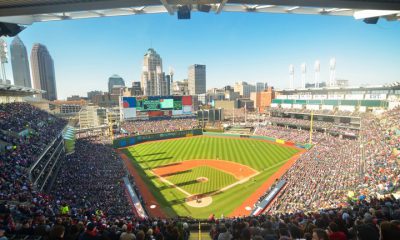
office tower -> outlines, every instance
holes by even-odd
[[[11,43],[10,47],[11,55],[11,59],[12,69],[14,81],[14,85],[27,87],[30,88],[32,87],[31,82],[29,63],[26,47],[18,36],[16,36]]]
[[[162,61],[160,56],[154,49],[150,48],[144,56],[141,82],[142,86],[143,94],[147,96],[160,96],[160,95],[164,96],[169,94],[168,88],[167,84],[165,80],[165,73],[163,72]]]
[[[132,81],[131,95],[134,96],[139,96],[143,95],[141,86],[141,82],[137,81],[133,82]]]
[[[16,36],[13,40],[10,46],[11,56],[11,61],[14,81],[14,85],[27,87],[31,88],[32,87],[31,82],[30,70],[29,66],[29,62],[27,54],[27,51],[25,46],[18,36]]]
[[[35,89],[40,89],[46,91],[40,96],[43,98],[51,101],[57,99],[57,93],[55,77],[54,63],[52,58],[47,49],[44,45],[37,43],[33,46],[31,53],[31,61],[32,69],[33,85]]]
[[[165,75],[165,95],[171,95],[171,84],[173,81],[173,75]]]
[[[95,91],[91,91],[87,92],[87,94],[88,100],[89,100],[91,101],[94,96],[103,94],[103,93],[102,91],[94,90]]]
[[[119,75],[115,74],[110,77],[109,76],[108,85],[108,92],[111,93],[113,88],[116,86],[118,86],[125,87],[125,83],[124,81]]]
[[[254,85],[249,84],[246,82],[242,81],[240,82],[236,82],[234,86],[234,91],[239,93],[243,98],[250,98],[250,93],[256,91],[256,86]]]
[[[188,78],[188,82],[189,94],[192,95],[201,94],[206,93],[206,65],[195,64],[190,66],[189,65]]]
[[[171,90],[172,88],[171,94],[174,95],[189,95],[188,84],[187,78],[182,81],[173,81],[171,85]]]
[[[261,82],[257,82],[256,85],[256,92],[260,92],[264,91],[265,88],[266,90],[265,85],[265,84]]]

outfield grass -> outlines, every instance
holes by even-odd
[[[183,138],[165,141],[149,142],[136,145],[125,150],[126,154],[131,157],[140,174],[144,179],[149,189],[159,201],[162,209],[172,217],[177,215],[184,216],[190,216],[198,218],[207,218],[212,212],[219,216],[223,213],[226,217],[257,189],[266,180],[291,157],[299,150],[263,141],[255,140],[245,140],[230,138],[198,137],[192,138]],[[185,204],[185,194],[165,183],[152,174],[151,169],[173,163],[180,162],[192,159],[215,159],[226,160],[246,165],[260,172],[260,174],[256,176],[250,181],[238,185],[222,193],[213,196],[213,201],[211,205],[203,208],[193,208]],[[198,167],[187,173],[174,175],[167,178],[173,182],[180,184],[182,188],[191,193],[200,193],[209,192],[210,189],[221,188],[232,183],[226,175],[233,177],[229,174],[205,167]],[[192,182],[198,177],[205,177],[209,178],[208,187],[200,188],[204,183]]]

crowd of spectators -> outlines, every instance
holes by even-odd
[[[177,118],[175,119],[149,120],[128,121],[121,124],[121,128],[127,131],[131,135],[138,135],[156,133],[176,131],[183,130],[188,130],[198,128],[199,124],[196,118]]]
[[[128,201],[122,179],[126,174],[122,161],[112,148],[100,138],[77,139],[75,146],[75,152],[66,156],[61,165],[59,174],[55,180],[52,190],[48,193],[36,192],[29,181],[27,170],[41,152],[60,132],[67,123],[25,103],[0,105],[1,141],[12,145],[1,152],[0,167],[0,239],[5,240],[9,237],[19,239],[19,235],[38,236],[45,240],[61,239],[76,240],[188,240],[190,236],[190,224],[196,220],[186,219],[137,219]],[[391,196],[378,200],[375,196],[388,193],[399,187],[400,175],[395,150],[400,147],[399,135],[400,108],[385,113],[378,118],[366,117],[362,125],[369,127],[361,130],[360,140],[344,139],[316,132],[313,137],[314,147],[302,155],[283,177],[288,183],[269,209],[269,214],[256,217],[243,217],[219,219],[210,218],[209,222],[212,226],[209,236],[214,240],[250,240],[301,239],[375,239],[390,240],[400,239],[400,202]],[[161,123],[149,121],[131,125],[132,133],[147,133],[189,129],[195,127],[197,121],[193,119],[178,119]],[[307,142],[309,137],[308,131],[296,130],[269,125],[267,129],[257,128],[256,134],[264,135],[299,142]],[[356,200],[349,202],[347,195],[350,190],[355,192]],[[17,134],[28,129],[28,134]]]
[[[46,112],[32,106],[26,103],[11,103],[7,104],[0,104],[0,143],[4,148],[0,149],[0,200],[6,200],[26,202],[32,197],[31,193],[32,189],[31,183],[27,173],[29,168],[37,159],[50,142],[60,135],[62,130],[66,126],[66,121],[53,116]]]
[[[299,143],[308,143],[309,141],[309,132],[306,130],[295,129],[283,127],[282,126],[270,125],[262,125],[260,126],[256,126],[253,134],[256,135],[267,136],[294,142]],[[315,132],[314,130],[313,135],[313,140],[315,141],[319,139],[324,136],[324,134],[320,132]]]
[[[253,216],[215,219],[213,215],[202,224],[202,228],[210,228],[209,235],[212,240],[287,240],[291,239],[322,240],[345,240],[349,239],[366,240],[400,240],[400,203],[392,195],[380,200],[373,198],[368,201],[361,201],[353,202],[347,207],[308,212],[299,211],[294,213],[272,214],[265,214],[258,216]],[[5,228],[0,228],[0,238],[6,231],[7,236],[15,237],[29,235],[51,240],[57,239],[80,240],[99,240],[103,239],[116,240],[190,240],[190,230],[198,231],[198,222],[192,219],[158,219],[154,218],[140,219],[130,216],[114,218],[106,218],[102,216],[85,216],[81,218],[65,214],[57,216],[53,219],[43,215],[34,215],[20,223],[15,224],[13,232]],[[0,217],[10,213],[6,205],[0,204]],[[15,209],[11,211],[20,211],[20,209]]]
[[[399,136],[397,126],[399,126],[400,110],[394,109],[378,117],[363,117],[363,126],[368,126],[361,130],[361,137],[355,140],[345,139],[317,132],[313,133],[313,139],[314,147],[302,155],[283,177],[288,182],[284,190],[278,195],[277,200],[268,208],[272,212],[290,212],[302,210],[314,210],[337,207],[346,203],[349,192],[355,192],[356,197],[368,197],[386,194],[400,187],[400,171],[396,155],[392,152],[399,147]],[[276,126],[257,127],[255,134],[268,136],[302,143],[309,142],[309,131],[288,129]]]
[[[312,114],[331,115],[335,116],[358,117],[368,115],[367,113],[356,111],[350,111],[334,109],[332,110],[325,109],[321,110],[301,109],[292,108],[288,109],[282,108],[277,108],[275,107],[270,109],[271,112],[291,113],[300,113],[309,114],[312,112],[314,113]]]
[[[312,122],[313,126],[313,129],[320,129],[326,131],[356,135],[358,135],[359,130],[352,127],[350,123],[338,123],[322,121],[315,120]],[[296,126],[300,128],[303,127],[309,129],[311,124],[311,121],[309,120],[291,118],[273,117],[266,117],[264,121],[270,123],[278,124],[283,125],[287,125]]]
[[[77,210],[94,212],[100,210],[106,213],[110,216],[120,216],[132,213],[132,208],[127,199],[123,178],[127,174],[122,161],[119,156],[110,145],[105,144],[100,140],[89,138],[87,139],[78,139],[75,144],[75,149],[74,153],[66,156],[61,165],[61,170],[55,180],[51,193],[59,205],[67,204],[76,215]]]

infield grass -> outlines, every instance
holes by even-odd
[[[210,167],[204,166],[196,167],[186,172],[177,174],[167,177],[168,180],[172,182],[177,186],[192,194],[196,194],[211,193],[231,184],[237,181],[231,174],[225,173]],[[209,179],[205,182],[198,182],[196,178],[203,177]]]
[[[157,199],[164,211],[170,216],[191,216],[197,218],[207,218],[212,212],[218,216],[224,214],[226,217],[258,188],[291,157],[299,151],[296,149],[264,141],[246,139],[206,137],[203,136],[142,143],[125,149],[125,153],[133,160],[132,162],[145,182],[148,188]],[[158,177],[153,175],[151,171],[153,168],[193,159],[217,159],[230,161],[246,165],[258,171],[260,173],[248,181],[237,185],[221,193],[212,196],[213,200],[212,204],[206,207],[200,208],[191,207],[185,204],[186,195],[177,189],[162,181]],[[205,193],[217,190],[236,181],[232,175],[209,167],[198,167],[186,172],[170,176],[167,179],[190,193]],[[202,183],[193,181],[199,177],[207,177],[210,181]]]

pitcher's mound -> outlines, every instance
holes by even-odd
[[[204,177],[199,177],[195,180],[198,182],[207,182],[208,180],[208,178]]]
[[[208,196],[206,197],[196,199],[192,199],[192,198],[187,199],[186,204],[192,207],[201,208],[201,207],[205,207],[211,204],[212,202],[212,197]]]

